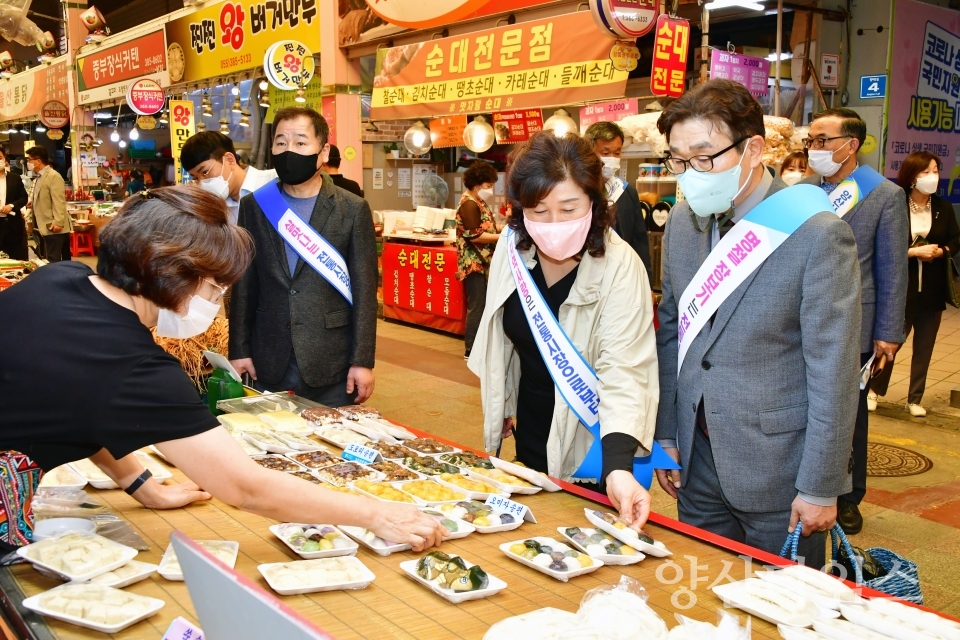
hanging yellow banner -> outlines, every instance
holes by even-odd
[[[171,144],[176,184],[182,184],[182,176],[180,156],[183,145],[195,132],[196,116],[194,103],[189,100],[169,100],[169,124],[171,135]]]
[[[313,76],[309,83],[305,88],[305,96],[306,102],[300,103],[295,101],[296,92],[281,90],[270,83],[269,92],[270,106],[267,110],[264,122],[273,123],[276,113],[280,108],[298,106],[309,108],[322,113],[321,79],[318,74]]]
[[[166,24],[167,60],[171,83],[209,79],[262,66],[265,52],[277,41],[290,39],[300,41],[311,51],[320,52],[320,28],[317,0],[298,0],[294,2],[281,2],[271,0],[264,2],[223,2],[208,6]]]

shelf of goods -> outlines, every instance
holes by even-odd
[[[785,564],[781,559],[654,514],[644,531],[672,552],[672,557],[655,557],[656,550],[646,547],[645,558],[633,564],[610,562],[608,554],[598,568],[586,572],[577,568],[567,580],[552,576],[557,570],[509,555],[519,541],[539,550],[548,538],[573,544],[563,533],[583,538],[572,526],[591,532],[601,521],[593,517],[593,510],[612,512],[604,496],[561,482],[562,491],[512,495],[515,501],[529,507],[537,519],[512,530],[471,531],[464,537],[445,541],[439,550],[479,565],[491,577],[490,587],[506,582],[506,586],[478,599],[450,598],[409,574],[411,565],[426,554],[400,549],[387,555],[374,546],[378,540],[344,529],[347,534],[359,538],[359,550],[348,540],[341,545],[375,576],[367,587],[346,591],[319,591],[276,597],[337,640],[396,637],[481,639],[493,623],[547,606],[575,613],[587,591],[603,585],[617,585],[623,574],[639,582],[647,591],[651,608],[672,628],[675,611],[694,619],[714,623],[723,601],[709,588],[723,574],[726,582],[745,579],[747,570],[759,571],[762,564]],[[232,508],[217,500],[168,511],[146,510],[120,490],[93,491],[97,498],[122,515],[151,547],[137,556],[137,561],[160,564],[171,532],[178,530],[196,540],[223,540],[240,541],[234,569],[266,591],[274,594],[258,567],[265,564],[290,563],[301,559],[293,547],[270,531],[279,523]],[[101,633],[26,611],[21,602],[62,584],[26,564],[0,568],[0,583],[8,607],[30,626],[36,637],[66,639],[106,637]],[[186,584],[154,574],[125,588],[125,593],[160,599],[167,604],[155,614],[111,636],[120,639],[159,637],[177,615],[196,621]],[[775,626],[754,616],[753,638],[781,638]],[[691,585],[690,557],[695,557],[697,582]],[[176,482],[185,479],[178,469],[170,467]],[[417,437],[429,435],[409,428]],[[737,555],[754,557],[752,564]]]

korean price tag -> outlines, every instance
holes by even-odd
[[[495,495],[490,495],[485,502],[486,505],[498,511],[508,513],[519,519],[522,519],[536,524],[536,520],[527,506],[516,502],[504,497]]]
[[[171,624],[161,640],[204,640],[202,630],[181,617],[177,617]]]
[[[380,452],[374,449],[353,443],[349,443],[344,449],[341,457],[346,460],[355,461],[364,464],[370,464],[376,461],[380,456]]]

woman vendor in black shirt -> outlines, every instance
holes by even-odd
[[[252,260],[253,244],[245,231],[229,223],[224,201],[195,187],[169,187],[128,199],[117,218],[102,230],[97,274],[79,262],[63,262],[43,267],[0,295],[0,326],[20,326],[24,318],[31,319],[28,331],[0,331],[0,474],[12,481],[0,484],[4,505],[21,505],[14,513],[0,506],[0,543],[14,547],[31,543],[33,518],[30,502],[43,471],[87,457],[133,497],[149,508],[176,508],[211,496],[242,509],[277,520],[330,522],[366,527],[381,537],[422,549],[439,543],[446,529],[414,507],[380,502],[327,490],[285,473],[269,470],[253,462],[207,409],[180,364],[153,341],[149,328],[157,325],[160,335],[182,338],[204,333],[216,316],[224,290],[239,278]],[[152,443],[193,482],[165,487],[152,479],[132,453],[138,449]]]

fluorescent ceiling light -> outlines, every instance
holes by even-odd
[[[713,1],[705,5],[705,7],[708,11],[711,10],[721,9],[735,7],[740,7],[757,11],[764,11],[766,7],[756,2],[752,2],[748,0],[713,0]]]
[[[94,118],[100,120],[111,119],[112,115],[106,112],[98,112],[94,114]]]
[[[793,53],[781,53],[780,58],[782,60],[789,60],[793,58]],[[772,62],[777,60],[776,53],[770,53],[765,59]]]

